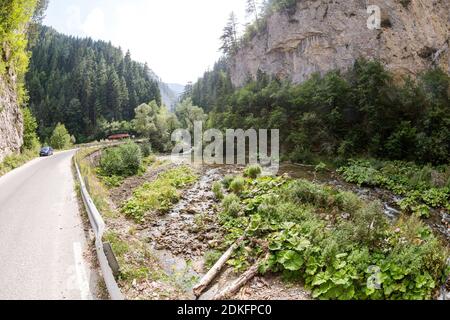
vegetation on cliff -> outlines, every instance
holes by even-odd
[[[0,0],[0,79],[2,91],[0,94],[6,96],[1,101],[8,101],[9,106],[1,105],[0,112],[3,112],[7,107],[9,113],[13,115],[13,123],[2,123],[1,126],[16,128],[19,133],[10,149],[17,152],[22,152],[22,154],[16,154],[8,155],[0,165],[0,175],[17,167],[34,157],[40,144],[36,134],[37,123],[34,117],[26,105],[28,98],[24,79],[25,73],[28,67],[30,54],[28,50],[30,45],[29,39],[32,38],[34,27],[42,18],[49,0]],[[19,132],[22,128],[22,122],[20,117],[15,116],[17,109],[22,113],[23,127],[23,132]],[[13,139],[10,137],[4,136],[0,139]],[[23,139],[23,145],[19,146]]]

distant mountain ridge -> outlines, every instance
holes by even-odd
[[[166,105],[170,112],[174,112],[176,105],[179,101],[179,99],[184,90],[184,85],[172,83],[165,83],[152,69],[149,72],[150,77],[156,81],[157,81],[160,90],[162,102]]]
[[[172,91],[174,91],[177,95],[181,95],[184,92],[185,86],[180,84],[172,83],[168,83],[168,85]]]

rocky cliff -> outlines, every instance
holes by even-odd
[[[302,82],[315,72],[323,73],[335,69],[345,69],[351,66],[357,58],[378,59],[396,74],[409,74],[413,76],[435,64],[450,72],[449,51],[450,9],[450,0],[342,0],[338,1],[328,0],[298,0],[296,9],[291,12],[275,12],[268,17],[266,27],[244,45],[231,60],[230,71],[233,84],[239,86],[245,83],[249,76],[255,77],[259,70],[279,78],[287,78],[297,83]],[[366,26],[370,15],[367,11],[369,5],[377,5],[381,10],[381,28],[372,30]]]
[[[9,74],[5,76],[0,76],[0,162],[8,155],[15,152],[19,152],[23,142],[23,121],[17,99],[17,94],[15,90],[15,76]]]

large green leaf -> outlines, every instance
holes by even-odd
[[[281,264],[282,264],[284,268],[290,271],[296,271],[300,270],[304,263],[304,259],[303,258],[300,254],[295,251],[291,250],[287,250],[283,251],[280,251],[277,255],[277,261]]]

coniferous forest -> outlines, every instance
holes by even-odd
[[[32,50],[32,55],[28,72],[26,76],[26,82],[30,100],[30,107],[39,124],[39,137],[44,141],[48,138],[57,123],[64,123],[70,133],[76,136],[78,143],[102,136],[98,124],[105,121],[128,121],[134,119],[134,109],[142,103],[147,103],[154,100],[161,105],[161,97],[158,84],[150,75],[150,70],[147,65],[133,61],[129,52],[125,53],[121,50],[104,41],[95,41],[89,38],[82,39],[64,35],[57,32],[51,28],[43,26],[38,30],[38,39]]]

